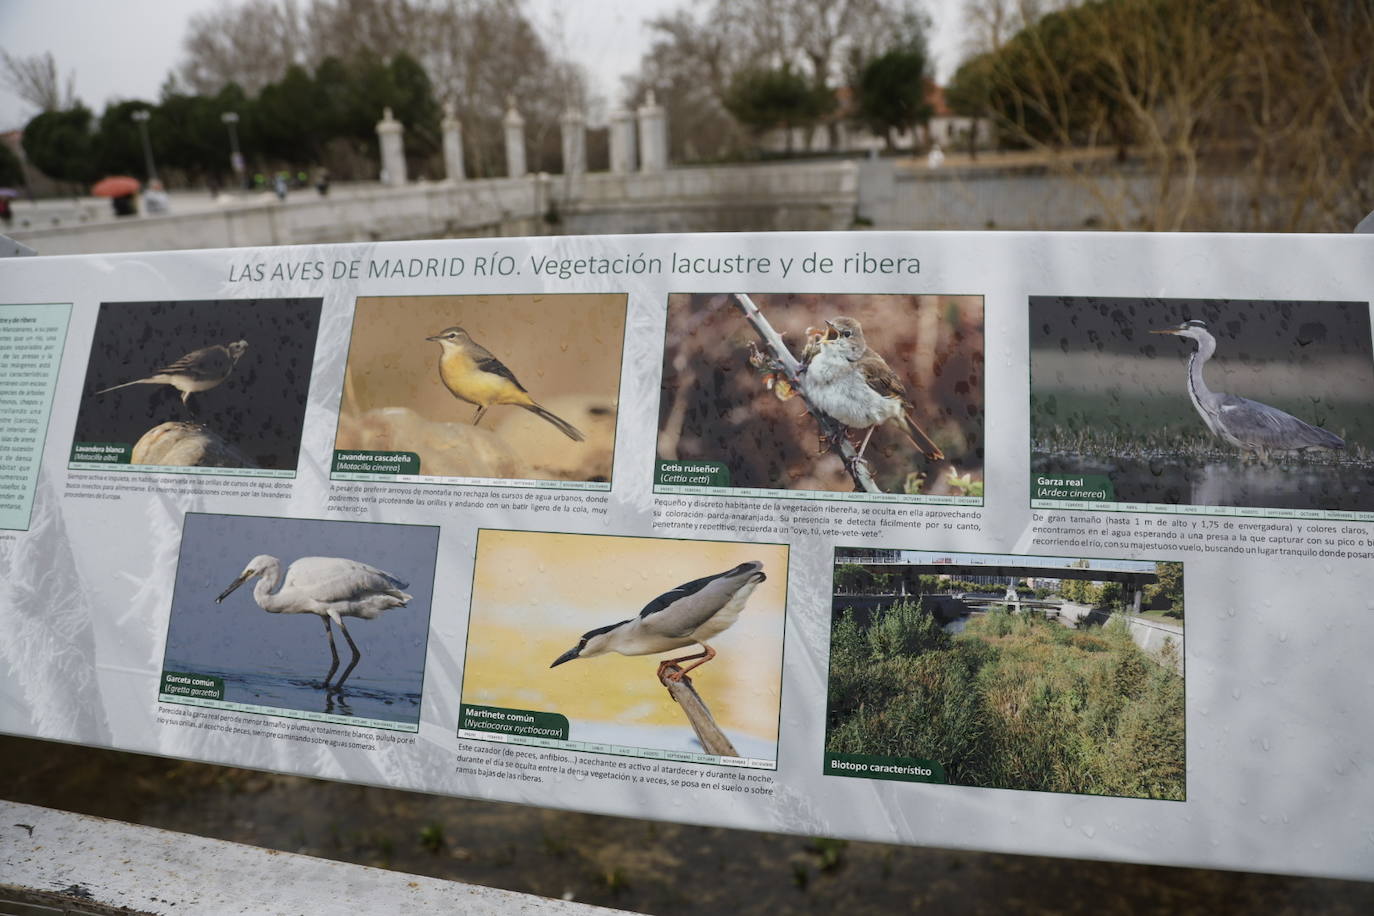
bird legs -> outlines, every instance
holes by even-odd
[[[678,658],[661,660],[659,664],[658,675],[660,679],[666,678],[676,682],[682,681],[689,672],[711,660],[717,655],[716,651],[708,645],[702,642],[703,652]],[[694,660],[699,660],[684,667],[678,667],[679,663]],[[670,668],[676,668],[677,670],[666,670]]]
[[[336,683],[331,686],[330,681],[339,665],[339,658],[334,640],[330,618],[326,616],[322,616],[327,635],[332,658],[331,667],[324,681],[324,686],[327,691],[340,692],[343,684],[352,672],[360,660],[361,654],[342,620],[340,620],[340,628],[353,653],[353,657],[350,664]]]

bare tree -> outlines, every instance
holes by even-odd
[[[45,112],[70,109],[75,103],[74,72],[69,72],[64,82],[60,76],[52,53],[22,57],[0,50],[0,78],[18,97]]]
[[[295,0],[248,0],[241,4],[194,15],[190,20],[183,44],[185,59],[178,72],[182,84],[193,93],[213,95],[229,83],[235,83],[251,95],[282,76],[291,64],[316,65],[318,60],[307,58],[304,21]]]

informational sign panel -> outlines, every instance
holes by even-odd
[[[1374,879],[1374,720],[1368,713],[1374,645],[1374,237],[1101,234],[860,233],[506,239],[17,259],[0,264],[0,730],[11,733],[429,792],[721,826],[1063,856]]]

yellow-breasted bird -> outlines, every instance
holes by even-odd
[[[477,406],[473,424],[477,425],[489,407],[504,404],[522,407],[549,422],[574,441],[585,441],[585,435],[574,426],[536,403],[511,371],[491,353],[479,344],[461,327],[453,326],[427,338],[440,344],[439,375],[446,388],[457,398]]]

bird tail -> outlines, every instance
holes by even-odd
[[[574,426],[536,403],[521,406],[554,425],[564,434],[574,441],[585,441],[585,435]]]
[[[904,430],[908,437],[919,450],[931,461],[940,460],[945,457],[940,449],[909,415],[903,413]]]
[[[135,385],[149,383],[150,379],[140,379],[117,385],[95,392],[96,395],[100,395],[108,392]]]

